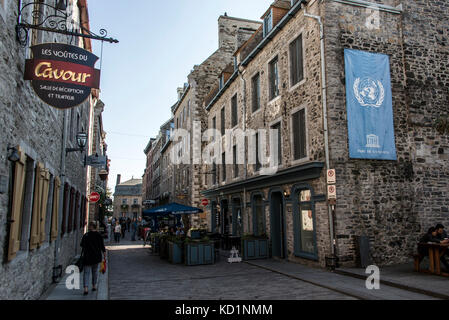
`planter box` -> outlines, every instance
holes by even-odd
[[[266,259],[268,258],[268,239],[243,239],[242,242],[242,256],[243,260]]]
[[[215,264],[215,255],[214,242],[200,243],[185,243],[185,264],[191,266],[196,265],[200,265]]]
[[[183,248],[182,244],[177,243],[173,242],[168,242],[168,261],[174,264],[178,264],[183,263]]]

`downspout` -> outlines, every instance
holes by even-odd
[[[241,71],[240,67],[238,73],[240,77],[241,77],[243,89],[243,110],[242,123],[242,127],[244,134],[246,131],[246,81],[243,76],[245,72],[245,70]],[[248,221],[247,230],[248,234],[250,231],[250,223],[249,214],[247,214],[247,209],[246,204],[247,206],[246,195],[246,188],[244,185],[243,192],[243,211],[247,217],[247,223]],[[247,169],[246,148],[246,137],[245,135],[244,144],[244,180],[248,179],[247,178]]]
[[[324,132],[325,152],[326,170],[330,169],[329,151],[328,132],[327,104],[327,98],[326,75],[325,65],[324,44],[324,30],[322,21],[320,16],[313,15],[309,14],[305,10],[304,16],[315,19],[318,23],[320,27],[320,42],[321,70],[322,104],[323,122]],[[334,234],[334,222],[331,205],[328,205],[328,215],[330,232],[331,246],[331,253],[335,258],[336,250],[336,240]]]

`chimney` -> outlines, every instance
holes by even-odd
[[[180,87],[178,89],[177,87],[178,101],[181,100],[182,96],[184,92],[184,88]]]
[[[121,176],[119,173],[117,176],[117,180],[116,185],[119,185],[121,181]]]

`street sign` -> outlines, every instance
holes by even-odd
[[[86,165],[93,167],[100,168],[105,168],[107,163],[107,157],[105,156],[101,156],[91,155],[86,158]]]
[[[203,199],[201,202],[201,203],[203,206],[207,206],[209,204],[209,200],[207,199]]]
[[[335,169],[329,169],[331,170],[327,170],[327,183],[330,184],[335,184],[336,182],[336,174]]]
[[[334,185],[329,185],[328,188],[328,199],[335,199],[337,198],[336,191],[336,186]]]
[[[95,203],[99,201],[100,199],[100,194],[96,192],[92,192],[89,196],[89,202]]]

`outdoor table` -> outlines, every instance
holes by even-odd
[[[449,276],[449,274],[441,272],[440,260],[441,258],[449,248],[449,244],[429,243],[420,243],[419,246],[421,247],[428,248],[429,256],[429,269],[428,271],[433,274],[447,276]]]

